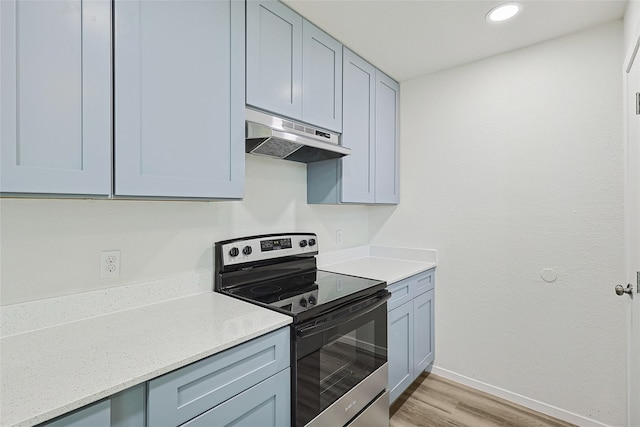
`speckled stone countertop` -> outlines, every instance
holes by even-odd
[[[433,250],[382,246],[367,246],[332,252],[319,256],[319,268],[323,270],[381,280],[391,284],[436,267],[437,263],[437,252]]]
[[[32,331],[3,337],[0,341],[1,400],[0,425],[4,427],[32,426],[106,397],[289,324],[291,317],[213,292],[199,294]]]

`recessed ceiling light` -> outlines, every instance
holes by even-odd
[[[498,6],[492,9],[487,13],[486,18],[487,22],[499,22],[507,20],[515,16],[519,12],[522,7],[519,3],[509,2]]]

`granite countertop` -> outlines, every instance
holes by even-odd
[[[437,252],[433,250],[382,246],[368,246],[364,247],[354,248],[346,250],[333,252],[319,256],[319,268],[327,271],[382,280],[391,284],[436,267],[437,263]]]
[[[399,281],[435,267],[436,263],[419,262],[378,257],[368,256],[370,257],[361,258],[323,266],[322,269],[333,272],[376,279],[386,281],[388,285]]]
[[[254,338],[291,323],[291,317],[213,292],[207,292],[172,300],[4,337],[0,341],[1,396],[0,423],[3,427],[31,426],[53,418]]]

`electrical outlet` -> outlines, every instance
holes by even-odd
[[[337,230],[336,233],[336,244],[338,245],[342,245],[343,241],[343,231],[341,230]]]
[[[112,278],[120,276],[120,251],[101,251],[100,277],[101,278]]]

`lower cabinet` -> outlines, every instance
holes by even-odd
[[[288,326],[267,334],[118,393],[103,401],[93,404],[40,425],[40,427],[150,427],[206,426],[265,427],[289,427],[291,423],[290,335]]]
[[[393,294],[388,302],[388,351],[390,404],[397,399],[421,373],[430,367],[434,359],[434,268],[393,284],[387,288]]]
[[[98,402],[61,417],[55,420],[42,424],[41,427],[85,427],[89,426],[94,427],[111,427],[111,411],[110,400],[103,400],[105,401]]]

